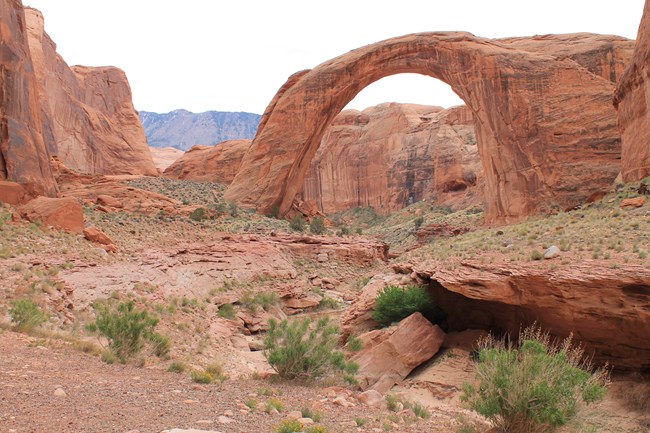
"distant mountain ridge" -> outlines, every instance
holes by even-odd
[[[256,132],[261,118],[258,114],[243,112],[229,112],[209,111],[201,113],[193,113],[184,109],[180,109],[165,113],[160,113],[140,111],[139,114],[149,145],[153,147],[172,147],[186,151],[196,144],[211,145],[230,139],[252,139]]]

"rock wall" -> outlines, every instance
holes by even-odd
[[[312,70],[294,74],[278,92],[267,108],[253,143],[245,157],[240,171],[226,193],[226,198],[254,207],[263,213],[277,207],[282,215],[290,209],[328,126],[347,103],[365,87],[386,76],[407,72],[428,75],[446,82],[466,103],[474,115],[476,136],[484,171],[486,187],[486,220],[491,223],[507,223],[522,219],[532,214],[571,207],[582,203],[593,194],[610,188],[620,169],[620,135],[611,101],[614,85],[612,81],[633,42],[591,34],[562,35],[541,49],[538,42],[520,43],[479,38],[467,33],[450,32],[407,35],[365,46],[321,64]],[[601,58],[603,54],[614,52],[614,66],[608,69]]]
[[[214,146],[204,146],[198,145],[193,147],[171,165],[165,169],[163,176],[169,178],[222,183],[227,185],[231,183],[240,167],[243,156],[250,146],[252,140],[229,140]]]
[[[347,110],[340,113],[334,120],[326,133],[306,175],[301,196],[302,200],[315,202],[320,210],[326,213],[336,212],[356,207],[372,207],[380,213],[385,214],[401,209],[414,202],[435,196],[440,203],[462,201],[465,206],[482,202],[482,196],[475,191],[478,178],[483,174],[475,138],[471,111],[463,106],[445,110],[440,107],[387,103],[363,111]]]
[[[639,30],[632,60],[618,84],[614,98],[614,103],[618,111],[618,121],[622,136],[622,163],[621,172],[623,180],[627,182],[639,180],[650,175],[650,0],[646,0],[644,11]]]
[[[52,197],[57,196],[57,188],[49,161],[50,157],[42,133],[42,122],[38,97],[36,76],[29,52],[23,7],[20,0],[0,0],[0,180],[10,180],[21,184],[29,196],[44,195]]]
[[[114,67],[103,67],[95,68],[80,66],[68,67],[62,57],[56,53],[56,45],[45,32],[43,15],[37,10],[26,7],[25,13],[29,47],[38,84],[38,92],[42,114],[44,139],[51,154],[57,156],[66,166],[79,172],[91,174],[133,174],[158,175],[148,148],[146,137],[137,113],[133,107],[131,90],[124,71]]]

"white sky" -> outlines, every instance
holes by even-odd
[[[159,112],[182,108],[197,112],[212,110],[262,113],[277,90],[293,72],[315,66],[329,59],[361,46],[392,37],[416,32],[461,30],[485,37],[527,36],[537,34],[587,32],[618,35],[635,39],[645,0],[548,0],[531,2],[526,0],[344,0],[310,1],[286,0],[23,0],[24,4],[40,9],[44,13],[46,30],[58,46],[58,51],[69,65],[80,64],[91,66],[114,65],[126,71],[131,85],[136,109]],[[382,79],[365,89],[348,107],[360,109],[383,102],[403,102],[450,106],[462,103],[447,85],[432,78],[410,74],[404,74]]]

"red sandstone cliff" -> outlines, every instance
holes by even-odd
[[[171,165],[165,169],[163,176],[168,178],[213,182],[225,184],[229,184],[235,176],[240,167],[243,156],[250,145],[251,140],[227,140],[215,146],[206,146],[198,145],[193,147]]]
[[[329,213],[356,207],[371,207],[384,214],[398,210],[414,202],[435,196],[440,202],[461,200],[467,205],[482,202],[482,196],[473,191],[482,170],[475,139],[471,111],[464,106],[445,110],[439,107],[406,104],[386,103],[362,111],[346,110],[337,116],[324,136],[305,178],[302,194],[304,200],[315,202],[320,210]]]
[[[56,53],[56,45],[45,32],[43,15],[35,9],[25,8],[29,47],[38,85],[38,91],[42,113],[44,138],[51,154],[56,155],[69,168],[88,174],[135,174],[158,175],[147,145],[146,137],[137,113],[133,107],[131,90],[124,72],[116,67],[104,67],[94,68],[82,66],[68,67],[62,57]]]
[[[650,175],[650,0],[646,0],[643,14],[632,59],[618,84],[614,97],[614,103],[618,111],[618,121],[622,136],[622,163],[621,172],[623,180],[628,182],[638,180]]]
[[[49,162],[50,156],[43,139],[36,78],[28,46],[24,12],[20,0],[0,0],[0,180],[11,180],[23,185],[29,195],[57,196],[57,188]]]

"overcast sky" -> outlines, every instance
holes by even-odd
[[[524,0],[398,0],[329,0],[325,1],[269,0],[22,0],[44,13],[46,30],[58,46],[58,51],[70,65],[79,64],[91,66],[114,65],[126,71],[131,85],[136,109],[159,112],[182,108],[197,112],[212,110],[262,113],[277,90],[293,72],[315,66],[329,59],[364,45],[414,32],[463,30],[484,37],[526,36],[538,34],[588,32],[619,35],[635,39],[645,0],[548,0],[531,2]],[[360,109],[388,101],[448,106],[462,103],[448,86],[432,78],[410,74],[404,74],[382,79],[365,89],[349,106]]]

